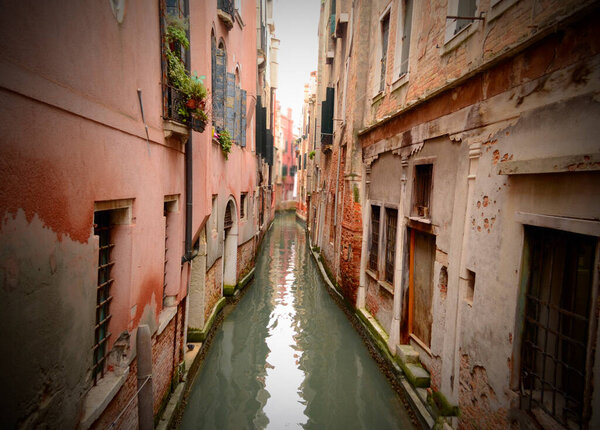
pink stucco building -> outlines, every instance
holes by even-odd
[[[260,36],[265,33],[269,0],[248,1],[120,0],[108,2],[19,2],[4,6],[0,21],[0,121],[3,131],[0,146],[0,298],[6,307],[0,315],[3,350],[0,380],[3,387],[14,387],[1,405],[3,421],[8,427],[95,428],[130,428],[138,425],[138,357],[148,352],[152,364],[151,416],[159,417],[171,390],[180,381],[185,340],[203,340],[225,299],[252,267],[258,239],[272,218],[270,195],[263,211],[259,202],[267,197],[267,155],[266,122],[256,130],[257,113],[262,107],[257,89],[257,75],[262,71],[257,58],[265,48]],[[205,131],[193,131],[178,111],[182,106],[170,73],[168,50],[175,51],[189,72],[201,77],[209,94],[204,97]],[[168,34],[174,19],[186,26],[189,49],[173,43]],[[228,129],[234,143],[226,158],[218,136]],[[150,328],[150,347],[147,351],[137,339],[140,325]]]

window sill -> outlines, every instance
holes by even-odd
[[[169,306],[164,308],[163,308],[159,315],[159,322],[158,329],[155,335],[159,336],[165,329],[176,314],[177,312],[177,306]]]
[[[462,29],[456,34],[451,36],[444,44],[443,48],[442,55],[446,55],[458,47],[476,32],[477,32],[480,26],[480,21],[478,20],[475,22],[469,24]]]
[[[410,215],[409,220],[418,222],[426,224],[431,224],[431,219],[429,218],[415,216],[411,216]]]
[[[392,92],[397,90],[401,88],[407,84],[409,80],[409,73],[407,72],[400,76],[392,83],[391,90]]]
[[[370,269],[366,269],[365,272],[368,275],[374,280],[378,282],[380,282],[379,281],[375,273]]]
[[[379,280],[378,282],[379,286],[385,290],[390,294],[393,296],[394,294],[394,290],[393,285],[389,284],[390,283],[384,280]]]
[[[384,93],[383,91],[379,91],[377,94],[372,97],[372,104],[373,104],[379,101],[384,97]]]
[[[83,408],[83,415],[80,424],[80,428],[87,429],[91,427],[119,391],[124,384],[129,373],[129,366],[120,374],[114,371],[106,373],[104,377],[94,386],[90,389],[85,398]]]

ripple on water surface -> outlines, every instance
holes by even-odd
[[[273,226],[265,238],[257,259],[255,276],[243,298],[217,331],[212,345],[192,388],[183,417],[181,429],[213,428],[226,429],[254,428],[375,429],[409,429],[413,427],[403,406],[347,319],[329,296],[313,262],[309,257],[304,229],[296,221],[294,214],[277,215]]]

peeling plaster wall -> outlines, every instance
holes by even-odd
[[[0,315],[0,334],[3,340],[3,352],[0,363],[4,371],[0,372],[0,384],[12,393],[4,398],[2,408],[3,423],[10,427],[34,427],[46,423],[58,428],[76,428],[78,414],[91,377],[93,334],[96,296],[95,289],[97,278],[97,241],[91,239],[85,244],[65,238],[58,243],[55,233],[43,224],[36,215],[29,222],[20,209],[15,215],[3,216],[0,240],[0,293],[4,308]]]

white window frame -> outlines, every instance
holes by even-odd
[[[408,44],[409,52],[408,65],[407,70],[404,74],[400,74],[402,55],[404,48],[404,41],[403,39],[406,10],[406,0],[398,0],[398,8],[395,45],[393,73],[392,90],[393,91],[406,84],[409,80],[410,68],[410,49],[411,43]],[[418,3],[418,1],[413,0],[411,23],[414,19],[415,14],[414,11],[415,7]],[[410,40],[412,40],[412,23],[411,26],[411,36]]]
[[[455,49],[473,34],[478,31],[481,25],[481,20],[474,20],[468,24],[455,34],[454,34],[457,24],[457,19],[446,19],[446,23],[445,40],[442,54],[448,53]],[[458,14],[459,0],[448,0],[448,16],[455,16]],[[476,0],[476,8],[474,16],[478,16],[481,11],[480,6],[480,0]]]

